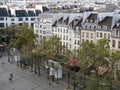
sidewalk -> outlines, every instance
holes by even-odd
[[[42,76],[44,75],[39,76],[35,74],[33,73],[35,72],[30,72],[30,70],[28,69],[24,69],[26,70],[19,68],[21,67],[16,66],[16,63],[9,63],[6,56],[4,56],[0,58],[0,63],[3,62],[5,62],[5,65],[0,66],[0,90],[64,90],[64,89],[67,85],[66,83],[62,82],[60,84],[56,85],[53,84],[49,85],[50,81],[51,80],[47,80],[45,76]],[[9,76],[12,72],[13,74],[13,79],[10,83],[9,80]]]

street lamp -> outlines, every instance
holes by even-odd
[[[73,69],[74,76],[73,77],[74,81],[73,86],[73,90],[77,89],[76,88],[76,84],[75,86],[76,83],[75,78],[75,72],[77,60],[73,59],[72,58],[69,62],[69,64]]]
[[[73,66],[74,70],[74,83],[73,90],[77,89],[76,88],[76,84],[75,86],[76,83],[75,78],[75,65]]]

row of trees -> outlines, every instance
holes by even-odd
[[[51,59],[61,63],[64,62],[66,62],[72,58],[76,58],[79,59],[79,63],[76,64],[81,68],[80,73],[81,74],[85,76],[87,76],[86,75],[90,77],[92,81],[96,80],[96,84],[94,88],[94,89],[93,88],[93,86],[86,89],[86,90],[96,90],[100,90],[101,88],[99,86],[104,83],[107,84],[109,84],[111,87],[108,87],[112,90],[112,82],[119,86],[119,82],[118,78],[120,73],[118,69],[116,69],[117,65],[116,62],[118,62],[120,59],[120,51],[116,51],[112,52],[110,49],[109,44],[109,40],[107,39],[102,39],[97,42],[98,43],[89,42],[85,42],[81,45],[81,49],[79,50],[75,50],[71,51],[69,50],[64,46],[62,44],[60,40],[61,39],[56,36],[52,36],[49,40],[43,39],[42,38],[41,43],[36,45],[35,42],[35,37],[36,39],[37,35],[35,35],[32,28],[27,28],[27,25],[19,26],[15,25],[17,26],[11,26],[6,29],[7,33],[7,34],[9,37],[9,47],[11,48],[13,47],[18,49],[21,54],[21,56],[31,67],[31,71],[32,71],[34,66],[36,74],[38,70],[38,74],[40,75],[40,69],[44,64],[45,60],[47,60]],[[89,84],[87,81],[86,82],[87,84]],[[108,89],[109,88],[105,89],[108,90]],[[78,74],[79,76],[79,73]]]

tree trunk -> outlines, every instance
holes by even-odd
[[[99,78],[98,73],[98,69],[94,70],[96,71],[96,80],[97,78],[96,86],[97,84],[96,89],[97,90],[98,90],[99,86]]]
[[[33,62],[31,65],[31,72],[33,72]]]
[[[35,74],[37,74],[37,69],[35,65]]]
[[[70,72],[68,72],[68,88],[70,88]]]
[[[49,79],[50,78],[49,75],[49,68],[45,69],[47,70],[47,78]]]
[[[58,82],[58,68],[57,70],[57,84]]]
[[[38,68],[38,75],[40,76],[41,75],[40,70],[41,72],[40,68],[41,69],[39,65]]]

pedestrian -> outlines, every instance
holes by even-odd
[[[5,65],[5,62],[1,62],[1,66]]]
[[[12,81],[13,77],[13,74],[11,72],[9,79],[9,81]]]
[[[1,61],[1,67],[3,63]]]

